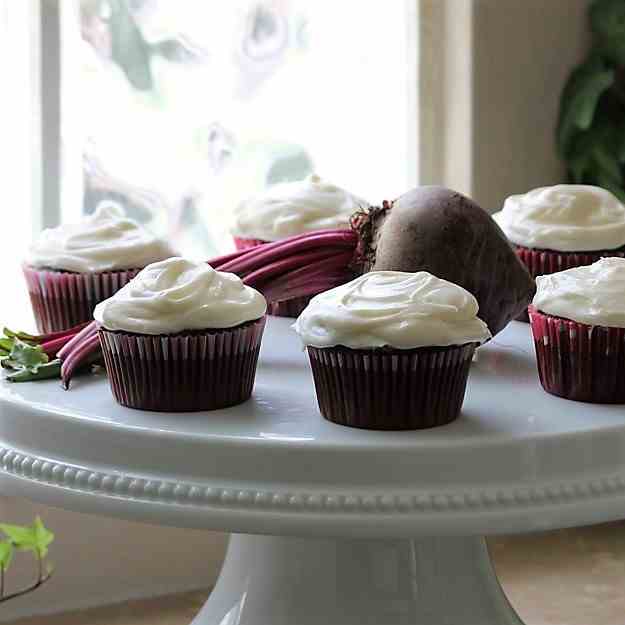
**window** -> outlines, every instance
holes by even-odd
[[[407,1],[241,0],[226,3],[195,0],[85,0],[61,5],[62,74],[61,87],[63,149],[62,176],[63,188],[62,219],[76,218],[79,212],[92,212],[99,201],[110,197],[123,203],[131,215],[172,238],[178,249],[202,259],[231,244],[227,235],[231,211],[242,199],[275,182],[300,179],[313,171],[374,203],[396,195],[409,186],[411,171],[409,161],[410,123],[408,74],[411,69]]]

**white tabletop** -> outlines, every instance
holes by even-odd
[[[521,531],[604,520],[625,514],[625,407],[582,404],[548,396],[539,385],[528,325],[515,322],[481,351],[473,364],[462,417],[448,426],[416,432],[379,432],[351,429],[324,421],[318,413],[310,369],[296,337],[289,329],[289,320],[272,318],[267,326],[253,399],[239,406],[214,412],[186,413],[156,413],[125,409],[113,401],[105,375],[76,377],[70,392],[61,391],[58,381],[17,384],[0,383],[0,456],[3,465],[2,484],[9,490],[62,506],[132,518],[147,518],[169,524],[260,532],[333,534],[396,535],[416,532],[457,533]]]

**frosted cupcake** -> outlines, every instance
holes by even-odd
[[[547,392],[569,399],[597,403],[625,403],[625,258],[604,258],[589,266],[574,268],[537,278],[537,292],[529,311],[541,384]]]
[[[40,332],[45,333],[66,329],[92,319],[93,311],[97,303],[111,296],[136,275],[138,271],[150,263],[170,257],[173,253],[169,245],[136,222],[126,217],[122,208],[116,204],[107,202],[100,204],[94,213],[84,218],[81,222],[44,230],[31,247],[23,268],[36,321]]]
[[[211,410],[239,404],[248,399],[252,392],[265,320],[266,302],[260,293],[244,284],[236,275],[215,270],[205,263],[194,263],[179,257],[148,265],[130,282],[109,299],[97,305],[94,313],[113,394],[120,404],[133,408],[160,411],[186,411]]]
[[[421,429],[449,423],[459,416],[464,397],[471,361],[477,346],[489,339],[491,335],[485,323],[478,318],[478,302],[470,293],[459,286],[424,272],[410,273],[390,271],[366,273],[349,283],[315,296],[293,325],[307,349],[311,364],[320,412],[329,421],[354,427],[384,430]]]
[[[534,278],[574,267],[589,265],[603,257],[623,257],[625,253],[625,207],[612,193],[599,187],[583,185],[558,185],[551,187],[538,188],[523,195],[510,196],[505,202],[502,210],[493,216],[508,238],[514,245],[519,258],[523,261]]]
[[[369,206],[367,202],[341,188],[324,181],[318,176],[314,174],[302,181],[282,183],[270,186],[263,192],[240,204],[235,212],[232,231],[237,249],[243,249],[260,244],[277,241],[293,236],[318,230],[339,229],[349,229],[351,216],[360,209]],[[296,317],[308,303],[309,297],[277,302],[271,302],[269,306],[270,313],[275,315]]]

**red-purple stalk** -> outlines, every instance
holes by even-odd
[[[216,269],[237,274],[248,285],[262,292],[269,301],[276,302],[317,294],[349,281],[356,274],[351,265],[355,262],[360,237],[355,230],[337,230],[311,232],[274,242],[256,246],[211,259],[207,262]],[[61,377],[64,388],[69,388],[72,374],[88,360],[97,357],[100,348],[96,323],[75,329],[71,338],[56,355],[62,360]]]

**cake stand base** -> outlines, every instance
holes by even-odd
[[[427,538],[415,540],[368,540],[310,539],[233,535],[219,580],[207,603],[191,625],[523,625],[503,593],[493,570],[484,538]]]

